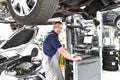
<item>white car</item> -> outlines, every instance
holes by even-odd
[[[16,21],[22,23],[20,24],[33,25],[42,24],[46,22],[49,18],[54,17],[55,14],[57,14],[57,16],[61,16],[60,15],[56,13],[62,13],[63,15],[65,11],[82,11],[86,12],[89,16],[86,17],[92,16],[90,17],[95,17],[96,15],[96,11],[99,11],[103,9],[110,9],[118,7],[120,7],[120,5],[118,5],[120,2],[120,0],[0,0],[1,4],[7,7],[4,8],[8,8],[12,16]],[[84,8],[80,8],[84,6],[85,6]]]
[[[44,80],[45,78],[43,73],[45,72],[40,72],[42,68],[41,64],[42,62],[42,53],[39,48],[37,44],[34,43],[34,38],[36,37],[38,29],[37,27],[23,26],[25,27],[23,27],[18,30],[6,40],[0,45],[0,72],[1,76],[0,79],[3,76],[10,76],[8,77],[13,76],[10,78],[16,78],[18,80],[23,80],[25,79],[30,80],[28,79],[33,80]],[[9,78],[7,79],[9,80]],[[7,80],[6,78],[5,80]]]

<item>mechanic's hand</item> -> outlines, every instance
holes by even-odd
[[[82,57],[80,56],[75,56],[74,59],[74,61],[82,60]]]

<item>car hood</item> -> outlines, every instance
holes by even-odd
[[[34,43],[34,39],[37,34],[37,28],[35,27],[31,28],[30,26],[25,26],[21,28],[13,34],[6,40],[0,45],[0,53],[7,51],[15,50],[20,53],[24,50],[25,50],[28,45],[32,43]]]

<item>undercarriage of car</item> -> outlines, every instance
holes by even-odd
[[[11,15],[15,20],[16,21],[22,24],[28,25],[32,25],[43,24],[50,18],[55,17],[63,17],[67,15],[66,12],[81,12],[86,13],[83,15],[87,16],[88,19],[95,18],[96,16],[96,12],[99,11],[104,10],[108,10],[116,8],[120,6],[119,4],[120,2],[119,0],[48,0],[50,1],[42,0],[25,0],[24,3],[22,1],[16,0],[0,0],[1,1],[3,1],[0,6],[1,8],[1,14],[3,13],[10,14],[9,16]],[[4,15],[6,18],[5,14]],[[5,17],[1,18],[2,19]]]

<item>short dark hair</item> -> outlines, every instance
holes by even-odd
[[[57,24],[61,24],[62,26],[62,22],[58,21],[54,23]]]

